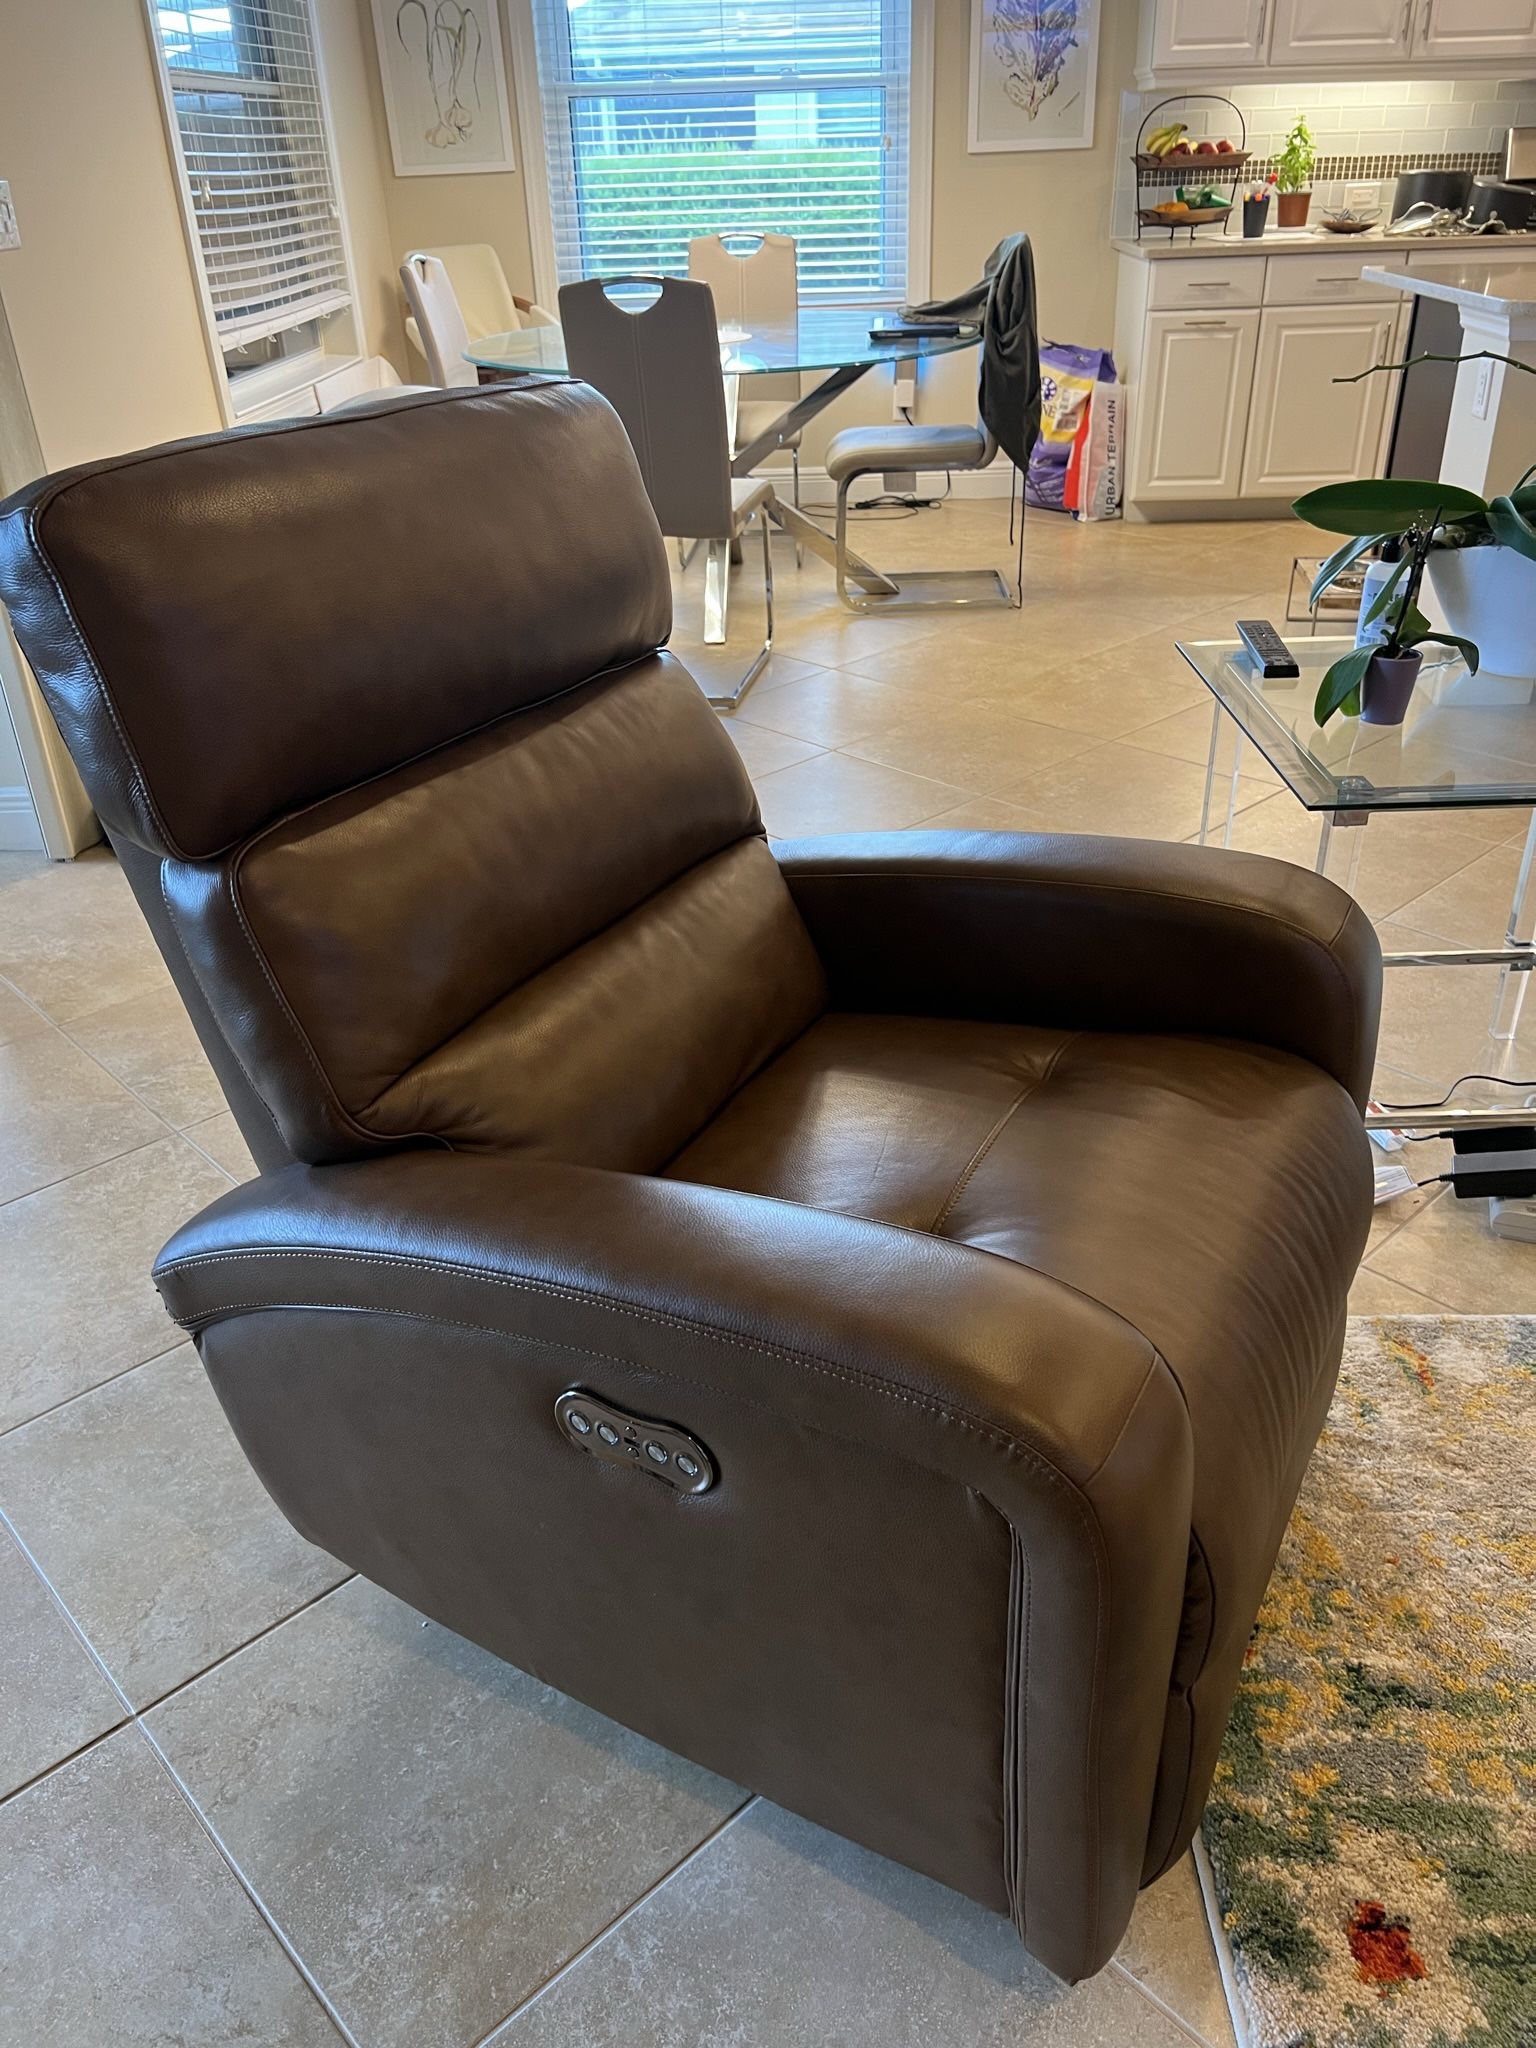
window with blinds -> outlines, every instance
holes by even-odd
[[[726,229],[771,230],[796,236],[801,295],[842,300],[900,300],[906,288],[910,0],[533,0],[559,281],[633,271],[686,274],[689,238]]]
[[[208,4],[150,4],[166,72],[217,337],[227,356],[349,305],[348,275],[307,0],[208,0]]]

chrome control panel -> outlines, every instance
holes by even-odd
[[[579,1387],[562,1392],[555,1404],[555,1420],[571,1444],[599,1459],[641,1472],[685,1495],[702,1495],[717,1483],[718,1472],[711,1454],[697,1438],[674,1424],[636,1415]]]

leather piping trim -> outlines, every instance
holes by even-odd
[[[246,917],[239,889],[239,866],[247,847],[228,865],[222,878],[235,920],[270,991],[277,1013],[285,1022],[314,1075],[322,1097],[344,1132],[377,1147],[423,1140],[451,1151],[455,1149],[449,1140],[437,1133],[423,1132],[380,1134],[367,1130],[344,1105],[313,1044],[283,990]],[[301,1155],[304,1148],[290,1147]]]
[[[977,874],[962,871],[933,873],[910,868],[856,869],[813,871],[789,869],[785,874],[792,891],[829,883],[839,887],[858,881],[896,881],[929,885],[944,883],[1007,888],[1024,895],[1035,890],[1071,890],[1108,898],[1120,896],[1181,906],[1221,916],[1262,919],[1279,927],[1322,955],[1344,992],[1351,1018],[1350,1068],[1358,1062],[1360,1047],[1360,1020],[1350,980],[1333,949],[1357,907],[1350,898],[1336,928],[1327,938],[1262,905],[1247,905],[1161,889],[1140,888],[1127,882],[1105,882],[1054,875],[1037,877]]]
[[[159,861],[157,878],[170,929],[175,939],[178,951],[226,1047],[271,1125],[280,1143],[287,1147],[287,1138],[265,1094],[258,1088],[238,1047],[224,1031],[216,1009],[194,961],[184,941],[166,885],[166,869],[169,856],[162,856]]]
[[[1194,1690],[1205,1671],[1216,1632],[1217,1588],[1202,1541],[1192,1524],[1190,1545],[1198,1553],[1207,1584],[1209,1621],[1195,1670],[1183,1690],[1187,1706],[1186,1739],[1178,1801],[1173,1808],[1166,1836],[1154,1860],[1149,1854],[1153,1867],[1149,1884],[1165,1873],[1182,1849],[1180,1838],[1191,1778],[1197,1718]]]
[[[40,523],[43,513],[67,488],[61,485],[39,497],[28,509],[24,524],[30,550],[53,588],[71,634],[85,662],[95,690],[105,710],[129,770],[130,790],[135,802],[142,807],[143,818],[153,827],[166,848],[175,849],[175,843],[152,797],[135,747],[131,742],[92,645],[64,591],[56,571],[42,541]],[[144,851],[159,850],[145,846]]]
[[[1011,1548],[1004,1700],[1003,1798],[1005,1865],[1004,1880],[1012,1920],[1022,1937],[1025,1919],[1025,1877],[1028,1818],[1028,1756],[1027,1695],[1032,1615],[1028,1558],[1016,1529],[1010,1524]]]
[[[155,1271],[156,1284],[196,1268],[237,1262],[315,1258],[332,1265],[349,1264],[431,1274],[493,1285],[547,1299],[577,1303],[623,1317],[739,1348],[852,1384],[930,1413],[1037,1463],[1063,1487],[1077,1493],[1091,1483],[1118,1444],[1149,1379],[1160,1366],[1177,1388],[1179,1383],[1159,1351],[1131,1324],[1125,1323],[1148,1352],[1147,1364],[1111,1444],[1080,1482],[1060,1471],[1040,1446],[971,1413],[897,1387],[871,1370],[840,1365],[811,1351],[771,1343],[691,1318],[672,1315],[588,1290],[463,1264],[294,1244],[195,1254],[166,1263]],[[173,1318],[189,1332],[229,1315],[279,1305],[273,1302],[235,1301]],[[349,1306],[292,1302],[288,1306]]]
[[[940,1235],[957,1202],[984,1160],[1024,1102],[1048,1082],[1063,1053],[1079,1034],[1069,1032],[1054,1049],[1038,1073],[1028,1078],[985,1136],[960,1172],[928,1230],[928,1234]]]

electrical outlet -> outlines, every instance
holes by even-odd
[[[1489,410],[1492,376],[1494,365],[1486,360],[1479,364],[1473,392],[1472,405],[1473,415],[1479,419],[1487,419]]]
[[[893,386],[893,418],[900,421],[914,413],[916,405],[916,363],[912,360],[901,360],[896,363]]]
[[[18,248],[21,244],[21,235],[8,181],[0,180],[0,251]]]

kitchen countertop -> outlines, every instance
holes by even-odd
[[[1120,254],[1155,262],[1217,256],[1241,257],[1271,255],[1358,252],[1365,262],[1374,251],[1475,251],[1487,261],[1536,263],[1536,234],[1524,233],[1501,236],[1457,235],[1431,237],[1395,235],[1370,231],[1354,236],[1340,235],[1322,229],[1274,230],[1250,240],[1235,233],[1210,232],[1191,241],[1185,236],[1173,241],[1162,239],[1166,231],[1149,230],[1158,240],[1114,237],[1110,246]]]
[[[1500,266],[1497,274],[1487,260],[1470,261],[1459,270],[1437,276],[1417,275],[1366,266],[1361,272],[1365,281],[1387,285],[1411,293],[1516,318],[1536,316],[1536,251],[1527,262],[1510,267]]]

